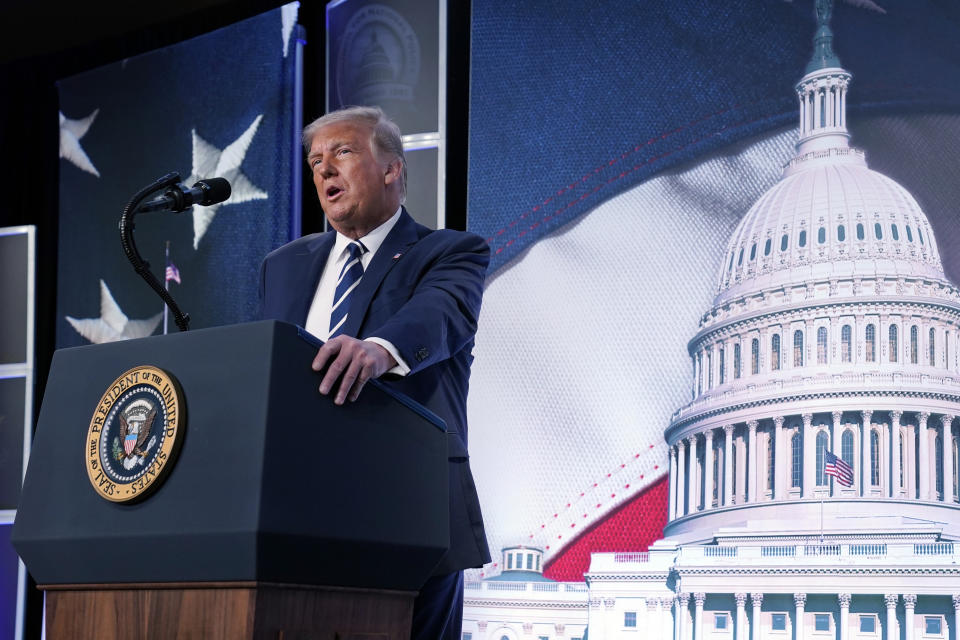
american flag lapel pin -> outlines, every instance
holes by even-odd
[[[398,252],[393,256],[392,260],[397,260],[401,257],[403,252]]]

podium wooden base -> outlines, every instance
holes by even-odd
[[[103,585],[55,585],[39,586],[46,593],[46,638],[52,640],[409,640],[415,593],[409,592],[244,582]]]

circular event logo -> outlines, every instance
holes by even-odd
[[[420,70],[420,45],[416,34],[404,17],[390,7],[378,4],[371,4],[361,8],[349,19],[341,37],[336,70],[336,83],[341,105],[379,104],[385,101],[394,101],[412,102]]]
[[[172,466],[182,441],[185,424],[181,389],[173,376],[154,366],[138,366],[125,372],[114,381],[100,399],[89,426],[85,455],[87,472],[91,483],[101,497],[114,502],[128,502],[142,498],[158,487]]]

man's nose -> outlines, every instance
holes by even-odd
[[[326,178],[337,174],[336,168],[334,164],[327,160],[323,160],[319,162],[318,170],[320,175]]]

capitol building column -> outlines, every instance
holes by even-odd
[[[689,448],[689,468],[687,490],[688,488],[688,513],[696,513],[699,509],[699,492],[700,486],[699,461],[697,453],[697,435],[693,434],[688,438]]]
[[[845,116],[846,108],[846,102],[847,84],[848,80],[843,80],[841,83],[841,94],[840,98],[841,110],[841,126],[846,127],[846,120]]]
[[[795,622],[794,620],[795,637],[799,639],[804,637],[803,633],[804,627],[803,621],[805,604],[807,597],[807,593],[794,593],[795,609]]]
[[[732,505],[733,491],[732,481],[733,477],[732,471],[733,467],[733,439],[734,425],[727,425],[723,427],[725,436],[724,449],[724,485],[723,502],[724,506]]]
[[[900,428],[900,420],[903,411],[897,410],[890,411],[891,423],[890,456],[892,469],[890,485],[890,497],[897,498],[900,496],[901,484],[900,485],[901,467],[901,460],[900,451],[901,447]]]
[[[676,604],[676,640],[690,640],[688,629],[688,609],[690,593],[681,593],[677,595]]]
[[[842,450],[840,446],[841,440],[840,432],[841,428],[842,411],[833,411],[832,414],[831,451],[840,458],[842,455]],[[832,487],[833,496],[839,495],[841,485],[835,481],[831,483]]]
[[[802,91],[798,91],[797,94],[800,105],[800,132],[802,136],[807,130],[806,121],[806,102],[804,93]]]
[[[745,606],[747,595],[747,593],[735,593],[736,609],[736,614],[734,632],[735,630],[735,640],[748,640],[746,633],[745,625],[746,621],[745,616]],[[954,598],[960,598],[960,596],[958,596]]]
[[[789,477],[783,427],[785,416],[774,416],[774,450],[775,456],[774,495],[774,499],[784,499],[787,495],[787,489]]]
[[[675,596],[669,596],[667,597],[661,597],[659,601],[661,618],[659,625],[662,637],[668,638],[674,627],[673,623],[672,612],[673,604],[675,600]]]
[[[675,510],[677,519],[685,515],[685,478],[686,474],[685,467],[685,445],[682,439],[677,442],[677,469],[676,508]]]
[[[734,455],[736,462],[736,467],[734,470],[734,501],[738,504],[747,504],[748,467],[747,438],[747,433],[740,438],[740,444],[738,447],[735,437],[734,444]]]
[[[848,640],[849,636],[849,631],[848,627],[849,621],[849,611],[851,600],[851,594],[847,593],[841,593],[837,595],[840,608],[839,635],[839,640]]]
[[[747,477],[747,502],[750,503],[756,502],[758,498],[757,485],[757,433],[758,421],[752,420],[747,422],[748,430],[748,454]]]
[[[929,441],[927,430],[927,423],[929,416],[929,412],[922,412],[918,414],[919,421],[918,426],[919,454],[919,500],[930,500],[929,471],[930,466]]]
[[[753,640],[761,640],[761,627],[760,623],[761,613],[761,609],[763,598],[763,593],[751,593],[750,597],[752,605],[752,617],[750,626],[752,631],[751,635]]]
[[[952,602],[954,609],[953,623],[953,627],[956,631],[955,630],[955,635],[960,638],[960,593],[956,593],[952,595]]]
[[[671,446],[669,452],[669,487],[668,510],[668,520],[672,520],[676,518],[676,505],[677,469],[676,447]]]
[[[830,107],[829,112],[829,116],[828,127],[839,127],[839,108],[838,99],[839,93],[836,87],[830,87],[826,89],[826,94],[828,98]]]
[[[919,498],[918,475],[917,471],[919,459],[919,454],[917,442],[917,435],[919,431],[918,420],[917,414],[914,414],[914,424],[903,425],[904,429],[903,439],[904,451],[903,461],[904,469],[904,487],[907,499],[913,500]]]
[[[905,640],[914,640],[914,614],[917,598],[916,594],[904,594],[903,598],[905,609]]]
[[[816,456],[815,449],[815,440],[812,427],[812,413],[805,413],[801,415],[803,422],[802,440],[803,446],[803,463],[802,498],[812,498],[814,493],[816,464],[810,464],[815,460]]]
[[[885,640],[899,640],[899,633],[895,634],[897,621],[896,609],[899,599],[899,594],[885,594],[884,598],[886,606],[886,623]]]
[[[661,630],[662,614],[660,610],[660,599],[655,597],[648,597],[646,600],[647,615],[645,621],[648,628],[648,633],[653,637],[662,637]]]
[[[706,594],[702,592],[698,592],[694,594],[695,603],[694,636],[693,640],[704,640],[703,625],[703,611]]]
[[[952,423],[955,417],[951,415],[944,415],[940,417],[942,427],[941,438],[943,454],[942,458],[943,496],[943,501],[949,503],[953,503],[953,484],[952,435]]]
[[[702,392],[702,374],[701,365],[702,353],[698,352],[693,358],[693,364],[694,374],[692,386],[692,397],[697,398]]]
[[[870,448],[872,417],[873,412],[871,410],[861,411],[861,469],[860,477],[861,479],[860,496],[867,496],[869,492],[870,480]]]
[[[708,429],[704,434],[705,439],[704,450],[704,485],[703,508],[705,511],[712,508],[714,487],[713,483],[714,479],[714,461],[713,438],[713,429]]]
[[[589,609],[588,627],[594,628],[598,631],[597,636],[600,638],[606,638],[606,628],[604,612],[602,608],[603,602],[601,598],[591,598],[589,603],[590,611]]]
[[[616,597],[605,597],[603,600],[603,616],[605,628],[607,632],[606,637],[615,637],[616,631],[623,623],[622,616],[616,609]],[[525,630],[525,635],[531,632]]]

